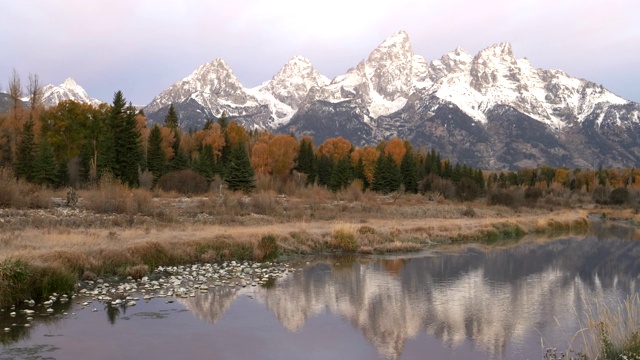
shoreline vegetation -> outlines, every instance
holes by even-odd
[[[538,206],[517,208],[485,204],[483,199],[465,203],[446,200],[435,195],[401,194],[383,195],[351,189],[335,193],[318,186],[301,187],[287,195],[268,190],[256,190],[251,195],[224,190],[214,190],[196,197],[185,197],[179,194],[130,188],[112,179],[106,179],[92,189],[78,190],[79,200],[76,206],[65,206],[65,191],[48,189],[5,177],[4,200],[14,197],[11,207],[0,208],[0,307],[31,299],[45,298],[54,292],[71,292],[78,280],[109,276],[141,278],[158,266],[237,260],[267,261],[290,256],[329,253],[382,254],[398,252],[413,252],[449,244],[474,243],[490,246],[519,239],[528,234],[548,236],[570,233],[587,233],[590,214],[635,220],[637,215],[631,210],[606,208],[592,209]]]

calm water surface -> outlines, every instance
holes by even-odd
[[[482,248],[474,246],[408,256],[305,259],[297,271],[279,279],[269,287],[217,288],[188,299],[156,298],[129,308],[110,308],[96,301],[82,310],[79,297],[65,305],[56,305],[54,316],[35,315],[32,328],[15,327],[8,333],[0,332],[0,359],[400,359],[541,359],[546,347],[567,348],[567,342],[579,327],[578,322],[587,302],[602,301],[614,305],[636,291],[640,273],[640,242],[591,236],[584,238],[567,238],[550,241],[525,241],[506,247]],[[0,314],[0,326],[4,328],[14,323],[25,323],[22,315],[10,319],[6,310]]]

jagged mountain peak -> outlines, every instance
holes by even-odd
[[[371,53],[367,61],[368,63],[383,62],[390,60],[405,62],[410,61],[414,54],[412,49],[410,40],[408,34],[402,30],[395,33],[386,39],[375,49]]]
[[[272,79],[252,89],[246,89],[247,93],[253,96],[259,104],[267,106],[272,114],[270,124],[270,126],[278,126],[289,121],[290,119],[297,110],[312,88],[319,88],[325,86],[330,82],[328,78],[317,71],[308,59],[299,55],[297,55],[292,58],[274,75]]]
[[[379,46],[380,47],[390,47],[403,46],[408,43],[410,43],[410,39],[408,33],[404,30],[399,30],[384,40]]]
[[[470,54],[460,47],[457,47],[456,49],[447,53],[440,58],[432,61],[430,66],[433,73],[433,77],[432,79],[434,82],[450,73],[458,73],[467,70],[474,58]]]
[[[179,113],[191,119],[189,125],[196,128],[205,120],[224,112],[249,127],[317,136],[317,141],[336,136],[346,136],[359,145],[399,135],[417,141],[418,145],[439,146],[441,151],[447,147],[454,159],[468,159],[489,168],[499,168],[547,162],[554,164],[574,164],[593,163],[573,154],[574,147],[563,144],[562,136],[572,131],[580,136],[592,136],[577,127],[594,125],[598,127],[640,125],[639,105],[627,102],[599,86],[584,80],[574,78],[561,71],[534,68],[526,59],[516,59],[511,43],[506,42],[494,44],[473,55],[459,47],[430,62],[413,52],[409,36],[405,31],[399,31],[384,39],[361,63],[330,81],[316,70],[307,58],[294,56],[269,80],[252,89],[244,88],[224,60],[217,59],[200,67],[190,75],[162,93],[145,109],[149,119],[155,121],[165,115],[168,104],[175,103]],[[476,144],[474,155],[453,153],[452,139],[461,144]],[[539,135],[535,149],[522,144]],[[522,142],[516,148],[503,141],[502,137]],[[623,163],[632,157],[623,154],[614,160]],[[586,140],[576,137],[570,140],[578,144]],[[517,130],[511,132],[499,127],[504,125]],[[628,141],[629,146],[636,146],[633,141]],[[556,149],[545,153],[547,147]],[[640,152],[632,154],[640,159]]]
[[[68,100],[91,104],[96,106],[102,103],[100,100],[90,97],[84,88],[79,85],[75,80],[70,77],[63,81],[60,85],[56,86],[52,84],[48,84],[42,88],[42,103],[46,106],[54,106],[63,101]]]
[[[76,81],[72,78],[70,77],[66,79],[65,79],[61,85],[59,86],[64,87],[77,87],[78,85]]]
[[[504,56],[508,56],[512,57],[514,56],[512,46],[510,42],[502,42],[500,43],[494,44],[480,51],[479,54],[496,57]]]

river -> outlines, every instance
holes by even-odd
[[[637,290],[640,268],[640,242],[626,239],[630,234],[610,236],[596,233],[585,237],[567,237],[551,240],[528,238],[516,243],[488,247],[473,245],[441,248],[416,254],[386,256],[307,257],[295,260],[284,275],[263,285],[213,287],[187,298],[155,297],[143,302],[141,293],[135,306],[111,306],[89,297],[77,296],[66,304],[55,303],[51,315],[38,305],[29,323],[19,311],[16,317],[9,317],[9,308],[0,312],[0,359],[371,359],[542,359],[545,349],[551,347],[566,349],[570,340],[584,324],[584,315],[595,302],[615,306]]]

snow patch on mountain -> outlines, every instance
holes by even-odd
[[[215,116],[219,116],[223,113],[248,119],[253,127],[275,129],[287,125],[295,114],[315,103],[344,104],[355,109],[362,122],[374,127],[373,119],[402,111],[411,96],[433,96],[455,105],[477,122],[486,125],[488,111],[497,106],[508,106],[558,131],[569,125],[581,123],[597,110],[605,114],[610,106],[624,105],[628,102],[596,84],[572,77],[561,71],[534,68],[527,59],[516,59],[510,43],[496,44],[480,51],[474,57],[460,47],[430,62],[413,52],[408,34],[402,30],[386,39],[363,60],[344,74],[330,80],[315,70],[309,60],[301,56],[295,56],[284,65],[273,78],[256,87],[248,89],[241,84],[223,60],[217,59],[200,67],[190,75],[174,84],[155,98],[144,110],[149,114],[174,103],[183,103],[191,99]]]
[[[42,88],[42,102],[46,107],[54,106],[63,101],[67,100],[71,100],[79,102],[86,103],[97,106],[103,102],[101,101],[90,97],[84,89],[71,78],[67,78],[63,83],[57,86],[51,84],[47,85]]]
[[[572,122],[582,122],[595,108],[597,104],[624,104],[628,102],[599,86],[584,80],[573,78],[560,70],[543,70],[532,67],[527,59],[515,59],[510,43],[501,43],[482,50],[473,58],[462,49],[458,49],[431,63],[431,69],[435,83],[430,91],[437,96],[455,104],[471,117],[480,122],[486,122],[486,111],[497,105],[508,105],[558,130]]]

